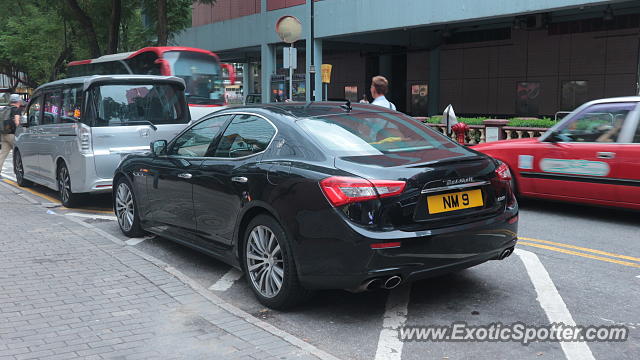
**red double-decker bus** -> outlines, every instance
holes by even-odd
[[[75,61],[68,63],[68,75],[73,77],[77,76],[123,74],[139,74],[176,76],[184,79],[186,86],[185,92],[192,114],[192,118],[196,119],[208,112],[206,109],[196,109],[200,107],[221,106],[226,104],[223,69],[228,72],[228,79],[232,85],[235,81],[235,72],[233,66],[229,64],[220,63],[218,56],[213,52],[197,48],[181,47],[146,47],[133,52],[106,55],[93,59]]]

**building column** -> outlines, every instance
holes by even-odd
[[[275,55],[274,46],[267,44],[261,44],[261,83],[262,87],[261,91],[262,97],[262,102],[266,103],[270,102],[271,82],[271,75],[275,73]]]
[[[430,51],[430,65],[428,89],[428,115],[430,116],[440,114],[441,109],[439,109],[440,81],[440,62],[441,52],[439,46]]]
[[[251,67],[249,63],[243,63],[242,66],[243,77],[242,86],[242,91],[243,99],[246,99],[246,96],[251,92],[250,85],[251,84],[250,79],[251,81],[250,76]]]

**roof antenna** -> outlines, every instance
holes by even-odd
[[[350,112],[352,109],[351,103],[349,99],[347,99],[346,102],[347,103],[339,106],[344,109],[348,112]]]

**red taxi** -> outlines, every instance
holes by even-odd
[[[604,99],[588,102],[578,108],[561,121],[538,138],[531,138],[499,141],[476,145],[474,149],[489,155],[507,164],[513,175],[517,192],[520,196],[531,197],[634,209],[640,210],[640,96]]]

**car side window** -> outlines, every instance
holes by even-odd
[[[616,142],[621,129],[628,115],[637,105],[637,103],[624,103],[614,103],[596,104],[585,109],[575,116],[561,127],[556,135],[557,140],[561,142],[590,142],[611,143]]]
[[[225,130],[219,142],[214,155],[215,157],[234,158],[252,155],[264,151],[268,146],[277,131],[272,124],[263,118],[253,115],[237,115]]]
[[[60,119],[61,103],[61,92],[58,90],[56,90],[51,92],[45,93],[44,102],[44,111],[41,125],[46,125],[59,123]]]
[[[41,102],[43,96],[39,95],[31,99],[28,106],[26,113],[27,117],[27,122],[29,126],[36,126],[41,124]]]
[[[638,123],[634,137],[632,141],[634,143],[640,143],[640,123]]]
[[[202,121],[182,134],[174,143],[169,155],[176,155],[190,157],[204,157],[211,153],[213,143],[217,136],[220,132],[222,127],[233,115],[221,115]]]
[[[76,121],[80,121],[83,102],[84,100],[84,93],[81,87],[70,87],[65,89],[64,89],[62,94],[63,98],[63,103],[62,107],[61,120],[62,123],[72,123]]]

